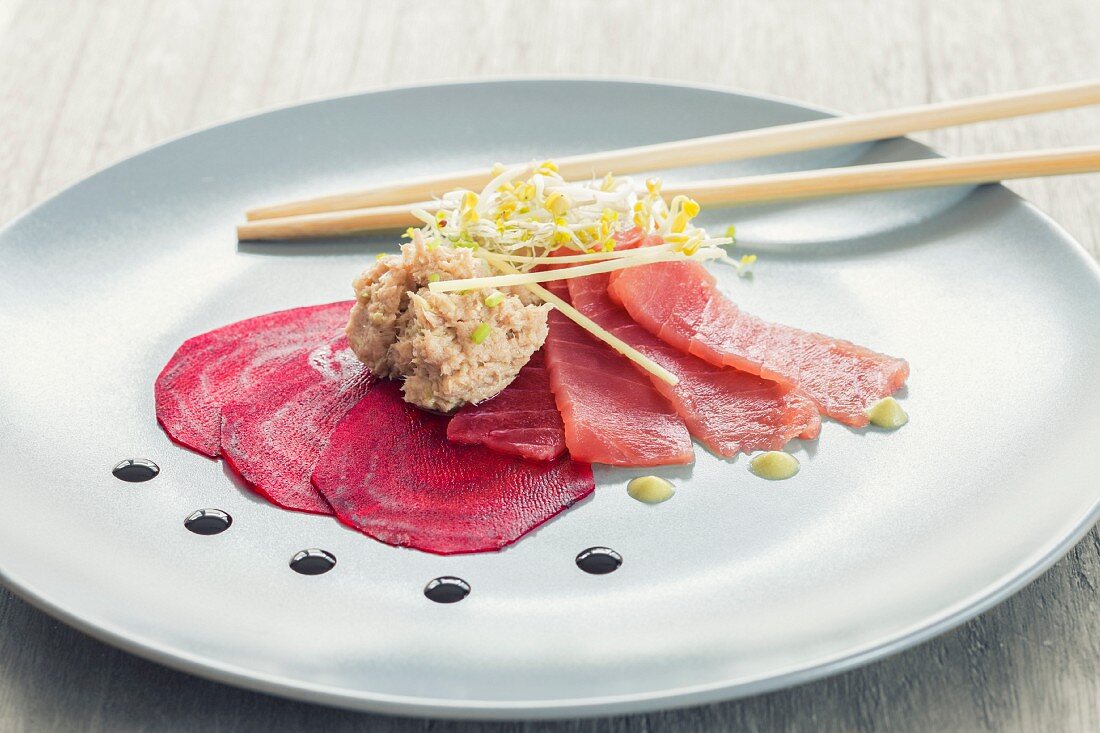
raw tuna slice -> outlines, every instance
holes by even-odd
[[[383,542],[445,555],[494,550],[509,544],[594,491],[591,467],[563,457],[551,462],[534,462],[499,453],[482,446],[459,445],[446,439],[448,417],[422,411],[402,401],[398,382],[380,382],[339,422],[313,474],[313,481],[343,522]]]
[[[311,473],[336,424],[370,389],[374,378],[349,349],[346,338],[342,334],[311,350],[304,350],[252,388],[247,402],[232,402],[222,406],[221,449],[226,462],[259,493],[275,504],[290,509],[323,514],[333,514],[327,502],[310,482]]]
[[[450,421],[447,431],[447,438],[459,443],[484,445],[497,451],[535,460],[552,461],[566,450],[563,422],[555,404],[543,355],[541,350],[535,353],[513,381],[500,394],[481,404],[464,406]]]
[[[241,321],[189,339],[179,348],[157,378],[155,385],[156,417],[172,439],[198,452],[212,457],[220,455],[220,408],[227,402],[240,399],[268,376],[279,373],[289,362],[342,332],[352,303],[348,301],[277,312]]]
[[[636,322],[671,345],[716,365],[731,366],[794,387],[810,397],[822,413],[851,426],[867,425],[866,407],[900,388],[908,377],[908,362],[841,340],[766,321],[741,311],[717,290],[715,278],[696,262],[650,264],[623,271],[611,281],[609,292],[614,300],[623,305]]]
[[[729,458],[740,452],[779,449],[794,437],[814,438],[820,430],[820,418],[813,402],[798,391],[732,368],[715,366],[670,346],[638,325],[624,310],[613,302],[607,292],[609,274],[598,274],[566,281],[573,305],[594,321],[677,376],[680,381],[675,387],[647,374],[655,388],[665,396],[686,424],[692,434],[717,455]]]
[[[695,459],[688,429],[670,404],[628,360],[594,338],[559,312],[554,310],[549,313],[550,328],[544,347],[555,402],[563,418],[566,443],[571,456],[576,460],[622,466],[647,466],[690,463]],[[564,282],[558,281],[546,284],[558,296],[568,299],[568,289]]]

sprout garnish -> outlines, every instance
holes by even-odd
[[[528,271],[564,248],[571,257],[585,256],[585,261],[625,256],[615,250],[615,236],[638,226],[644,234],[660,236],[668,250],[690,257],[702,249],[717,248],[732,243],[731,237],[710,237],[705,230],[692,223],[701,206],[688,196],[677,196],[667,203],[661,196],[661,181],[651,178],[640,190],[630,178],[607,176],[600,180],[569,182],[561,178],[552,160],[534,166],[500,167],[498,175],[479,193],[459,189],[446,194],[439,201],[440,207],[434,214],[421,209],[413,212],[423,223],[422,231],[427,242],[472,248],[487,259],[507,258],[519,271]]]
[[[457,280],[430,279],[428,287],[434,292],[467,292],[478,289],[522,286],[555,307],[590,333],[665,382],[675,384],[677,378],[540,286],[539,282],[567,279],[658,262],[720,260],[737,267],[739,274],[747,274],[756,257],[747,255],[738,260],[730,257],[722,247],[733,243],[733,226],[721,237],[713,237],[692,221],[700,212],[700,205],[688,196],[678,195],[667,201],[662,197],[660,179],[649,179],[640,187],[631,178],[610,176],[582,182],[564,181],[552,160],[509,168],[495,166],[493,179],[479,192],[458,189],[442,196],[430,212],[419,208],[412,213],[423,223],[419,233],[429,245],[469,248],[498,275]],[[617,238],[635,228],[655,244],[617,251]],[[505,295],[496,290],[483,300],[490,309],[502,303]],[[470,338],[480,344],[489,334],[488,324],[480,324]],[[549,272],[533,272],[538,266],[550,263],[557,265],[574,265]]]

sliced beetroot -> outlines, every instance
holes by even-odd
[[[451,420],[446,431],[449,440],[460,443],[484,445],[497,451],[530,459],[548,461],[559,457],[566,449],[563,421],[555,403],[543,355],[541,350],[535,353],[513,381],[500,394],[480,404],[464,406]]]
[[[310,483],[310,476],[337,423],[370,389],[374,378],[349,349],[346,338],[341,335],[310,350],[300,351],[277,371],[269,373],[249,391],[249,401],[223,404],[220,437],[222,455],[228,464],[259,493],[275,504],[289,509],[324,514],[333,513],[325,499]]]
[[[277,312],[237,322],[187,340],[176,352],[157,378],[155,385],[155,402],[157,419],[172,439],[196,451],[211,457],[220,455],[220,409],[229,401],[244,399],[270,375],[277,374],[291,361],[342,332],[352,303],[348,301]]]
[[[535,462],[503,454],[478,445],[462,445],[446,440],[448,417],[425,412],[403,402],[397,382],[380,382],[339,422],[314,470],[313,481],[343,522],[383,542],[444,555],[494,550],[504,547],[594,491],[591,467],[565,457],[549,462]]]

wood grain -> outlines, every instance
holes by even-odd
[[[270,106],[377,86],[460,78],[532,74],[628,75],[702,82],[791,97],[855,113],[1100,75],[1100,2],[1090,1],[839,0],[811,3],[794,0],[673,3],[571,0],[524,2],[221,0],[158,1],[154,0],[0,0],[0,221],[5,221],[87,172],[190,129]],[[1061,562],[1015,597],[950,634],[882,662],[799,688],[719,705],[647,715],[553,724],[461,724],[363,715],[285,701],[192,678],[127,655],[83,636],[0,590],[0,731],[354,731],[589,731],[1100,730],[1100,539],[1095,530]],[[1085,109],[1021,120],[992,123],[916,136],[952,155],[1100,143],[1100,111]],[[1100,176],[1016,182],[1009,184],[1061,223],[1095,255],[1100,255]]]

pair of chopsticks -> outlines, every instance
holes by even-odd
[[[555,159],[561,176],[567,180],[616,175],[750,158],[888,138],[913,132],[1100,104],[1100,81],[1093,80],[867,114],[838,117]],[[662,192],[665,196],[687,195],[702,204],[748,204],[903,189],[994,182],[1009,179],[1100,172],[1100,146],[1082,147],[942,159],[917,160],[664,185]],[[248,221],[237,228],[239,240],[278,240],[351,235],[373,230],[403,228],[421,223],[411,214],[416,208],[431,212],[440,206],[435,198],[457,188],[480,190],[495,176],[490,168],[478,169],[379,185],[358,191],[256,208],[247,212]]]

